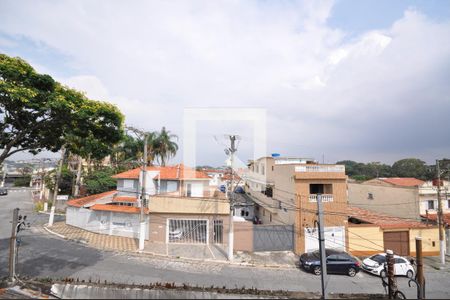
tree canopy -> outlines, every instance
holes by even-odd
[[[359,181],[364,181],[379,177],[412,177],[424,180],[429,180],[435,177],[435,165],[428,165],[422,160],[414,158],[407,158],[395,162],[392,166],[378,162],[362,163],[350,160],[339,161],[335,164],[342,164],[346,166],[346,173],[349,177]]]
[[[0,164],[8,157],[17,152],[26,151],[35,154],[44,150],[57,151],[64,145],[73,153],[83,156],[90,154],[100,158],[109,154],[112,145],[118,142],[122,138],[123,117],[118,108],[108,103],[88,99],[84,94],[64,86],[55,81],[51,76],[37,73],[29,64],[20,58],[13,58],[0,53]]]

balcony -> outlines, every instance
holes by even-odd
[[[321,197],[321,202],[333,202],[333,194],[322,194]],[[309,197],[309,202],[317,202],[317,194],[310,194]]]
[[[295,172],[303,173],[303,172],[324,173],[345,173],[345,166],[343,165],[304,165],[300,166],[296,166],[295,168]]]

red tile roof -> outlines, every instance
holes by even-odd
[[[390,216],[380,213],[352,206],[348,206],[348,209],[347,209],[349,217],[352,217],[368,223],[374,224],[379,226],[382,228],[418,228],[427,227],[424,223],[410,219],[406,219],[395,217]]]
[[[67,203],[67,205],[75,207],[82,207],[87,204],[91,203],[103,198],[114,195],[114,194],[118,192],[116,190],[110,191],[99,194],[92,195],[85,197],[69,200]]]
[[[422,215],[420,216],[426,219],[428,216],[428,220],[435,221],[437,220],[437,213],[433,213],[435,214]],[[444,223],[446,223],[450,225],[450,213],[444,213],[443,215],[443,219]]]
[[[172,179],[176,180],[193,179],[211,179],[206,173],[201,171],[197,171],[191,168],[187,167],[182,164],[180,164],[173,166],[166,166],[162,167],[160,166],[151,166],[147,167],[147,171],[160,171],[160,178],[164,180]],[[112,176],[113,178],[128,179],[138,179],[140,174],[141,168],[134,168],[136,169],[129,170]]]
[[[415,178],[411,178],[403,177],[404,178],[396,177],[393,177],[389,178],[378,178],[381,180],[388,183],[399,186],[408,186],[410,187],[415,186],[419,186],[425,183],[424,181]]]
[[[108,211],[124,213],[140,213],[140,209],[139,207],[127,206],[120,205],[100,204],[96,204],[89,208],[92,210],[101,211]],[[148,208],[144,209],[144,213],[148,213]]]
[[[133,196],[117,196],[113,198],[113,202],[137,202],[137,198]]]

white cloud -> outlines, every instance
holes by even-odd
[[[99,1],[31,2],[25,4],[4,0],[0,14],[0,29],[10,35],[20,35],[43,43],[70,58],[70,64],[78,75],[60,81],[88,92],[89,97],[109,100],[118,105],[126,115],[128,123],[155,130],[165,125],[181,135],[182,108],[200,106],[265,107],[270,115],[269,141],[285,146],[290,155],[319,155],[323,152],[331,153],[336,159],[356,156],[377,160],[414,154],[429,159],[436,151],[419,143],[414,147],[402,147],[412,143],[418,129],[430,123],[421,123],[424,117],[433,115],[435,125],[450,130],[449,119],[435,119],[439,112],[430,112],[435,104],[444,102],[443,111],[448,108],[448,85],[450,49],[450,23],[435,23],[414,10],[407,10],[404,16],[390,27],[366,32],[350,41],[345,40],[346,33],[327,24],[333,5],[333,1],[277,2],[252,1],[190,2],[138,2],[128,3]],[[450,150],[450,145],[431,137],[430,142],[440,149]],[[394,141],[386,137],[396,134]],[[216,155],[211,153],[208,162]]]

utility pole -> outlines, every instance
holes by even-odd
[[[233,260],[234,239],[234,235],[233,212],[233,198],[234,192],[233,188],[234,178],[233,166],[234,160],[234,153],[237,151],[235,142],[239,136],[233,135],[229,135],[230,143],[230,148],[226,149],[225,152],[229,156],[230,160],[231,180],[230,187],[230,191],[228,192],[228,196],[230,203],[229,229],[228,243],[229,243],[228,252],[228,256],[229,262]]]
[[[441,263],[444,267],[445,264],[445,250],[444,231],[443,212],[441,198],[440,192],[441,184],[441,178],[439,160],[436,160],[436,166],[438,182],[437,187],[438,212],[439,237],[440,255]]]
[[[420,285],[418,299],[425,299],[425,282],[423,269],[422,252],[422,238],[420,237],[416,237],[416,254],[417,274],[417,281]]]
[[[19,208],[15,208],[13,211],[12,230],[10,241],[9,262],[9,278],[10,282],[14,282],[15,280],[15,274],[16,252],[16,242],[17,232],[19,213]]]
[[[140,251],[144,250],[144,245],[146,228],[146,224],[144,216],[144,206],[147,205],[146,201],[148,197],[146,190],[147,165],[147,148],[148,138],[147,133],[144,133],[144,150],[143,154],[142,173],[142,182],[141,199],[140,216],[139,249]]]
[[[54,190],[52,202],[51,212],[50,214],[48,226],[52,226],[54,221],[55,207],[56,207],[58,191],[59,187],[59,183],[62,171],[63,164],[64,162],[65,152],[66,150],[64,145],[61,149],[61,156],[56,176]]]
[[[387,274],[388,280],[388,293],[389,299],[394,299],[394,294],[396,290],[396,284],[394,276],[394,258],[393,251],[391,250],[387,250],[386,253],[386,259],[388,270]]]
[[[1,184],[1,187],[4,187],[5,181],[6,180],[7,168],[6,162],[4,162],[3,167],[3,176]]]
[[[78,156],[77,171],[76,179],[75,183],[74,192],[74,197],[78,197],[80,191],[81,181],[82,166],[82,162],[83,160],[81,156]]]
[[[319,229],[318,233],[319,241],[320,262],[321,268],[321,281],[322,295],[322,299],[326,299],[327,297],[327,291],[326,291],[328,279],[327,273],[325,243],[324,232],[323,209],[321,199],[321,194],[317,194],[318,223]]]

